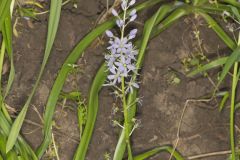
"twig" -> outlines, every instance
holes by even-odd
[[[187,160],[193,160],[203,158],[214,156],[219,156],[229,154],[231,154],[231,150],[226,150],[228,151],[220,151],[208,153],[196,155],[187,157]]]
[[[112,9],[115,9],[120,6],[121,2],[121,0],[115,0],[113,4],[109,9],[108,5],[106,8],[108,9],[106,11],[102,13],[96,21],[95,26],[96,27],[97,25],[102,23],[108,19],[112,14],[111,11],[112,13]],[[102,37],[98,37],[92,44],[92,46],[95,46],[95,49],[98,45],[99,47],[99,44],[102,44],[102,40],[104,36],[100,36]]]
[[[55,140],[53,133],[52,134],[52,141],[55,153],[57,160],[60,160],[58,153],[58,150],[56,145]]]
[[[44,121],[36,106],[35,105],[31,105],[33,106],[33,109],[37,114],[42,123],[44,122]]]
[[[236,124],[235,127],[236,131],[240,133],[240,129]]]
[[[38,127],[36,128],[31,131],[27,132],[23,132],[24,135],[27,135],[32,134],[42,128]]]
[[[108,19],[111,14],[112,9],[114,9],[118,7],[118,5],[119,7],[122,1],[120,0],[115,0],[113,4],[109,9],[108,4],[108,0],[107,1],[107,8],[106,6],[107,10],[100,15],[96,23],[96,25],[102,23]]]
[[[180,139],[180,134],[182,123],[184,116],[186,110],[189,103],[192,102],[208,102],[212,100],[212,98],[208,99],[200,99],[198,100],[194,99],[190,99],[186,100],[182,113],[180,119],[177,131],[177,136],[176,141],[174,145],[173,151],[172,151],[170,156],[169,159],[170,160],[172,159],[174,152],[175,152]]]
[[[107,4],[106,3],[107,6],[106,7],[108,12],[109,8],[109,0],[106,0]]]
[[[54,129],[53,131],[56,135],[69,138],[71,141],[78,144],[79,142],[80,137],[79,139],[79,137],[75,135],[76,136],[69,136],[69,134],[66,134],[58,130]],[[40,127],[38,128],[42,128],[44,127],[40,124],[27,119],[25,119],[24,122],[25,123],[35,126]],[[18,116],[11,115],[12,118],[16,118]]]

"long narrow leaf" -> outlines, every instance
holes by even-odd
[[[228,58],[223,68],[223,71],[222,71],[218,81],[218,85],[220,85],[220,84],[224,79],[235,62],[239,61],[240,55],[240,47],[237,47],[233,52]]]
[[[98,108],[98,94],[97,94],[101,88],[102,85],[104,84],[107,73],[106,71],[106,67],[104,64],[100,69],[98,73],[97,73],[93,82],[92,85],[89,96],[88,105],[88,109],[87,120],[88,120],[84,129],[84,133],[81,139],[80,145],[79,145],[74,157],[74,160],[83,160],[85,159],[85,155],[87,151],[87,147],[91,138],[92,133],[93,129],[96,119],[95,117],[97,116]],[[85,134],[88,133],[90,134]],[[102,74],[103,73],[105,74]]]
[[[1,0],[0,3],[0,30],[1,32],[5,19],[5,18],[7,15],[10,8],[11,2],[13,0]]]
[[[57,30],[60,17],[62,2],[62,0],[52,0],[51,3],[50,14],[48,28],[47,42],[46,45],[44,57],[40,71],[36,82],[31,93],[24,106],[22,110],[14,122],[11,129],[8,139],[6,149],[7,153],[10,149],[11,150],[15,143],[18,136],[24,120],[30,103],[33,96],[36,90],[39,83],[45,67],[49,56],[51,51],[52,46],[56,35]]]
[[[162,147],[157,147],[151,150],[139,155],[134,157],[134,160],[144,160],[153,156],[159,153],[163,152],[167,152],[174,155],[172,156],[177,160],[184,160],[184,158],[175,150],[170,146],[164,146]]]
[[[240,8],[240,3],[234,0],[220,0],[220,2],[222,2],[230,4],[236,7]]]
[[[225,64],[228,58],[229,57],[222,57],[218,59],[212,61],[207,64],[203,65],[204,66],[199,67],[188,74],[186,75],[190,77],[197,75],[195,74],[197,74],[207,71],[214,68],[219,67]]]
[[[8,12],[8,13],[5,19],[4,26],[2,30],[3,34],[3,38],[6,44],[6,48],[8,55],[8,57],[10,61],[10,71],[7,85],[4,95],[4,100],[8,94],[8,92],[9,92],[13,82],[15,76],[15,72],[13,56],[12,43],[12,30],[11,21],[10,8]]]
[[[209,25],[209,27],[215,31],[217,35],[221,38],[228,47],[233,50],[236,48],[236,44],[227,34],[218,24],[214,19],[203,11],[204,12],[199,11],[198,13],[204,18]]]
[[[16,143],[15,144],[16,147],[20,152],[23,157],[25,157],[25,159],[30,159],[37,160],[37,157],[36,156],[29,145],[27,144],[21,136],[18,136],[18,139]],[[1,111],[0,113],[0,127],[2,130],[5,136],[8,136],[11,128],[10,124],[11,124],[5,117]],[[29,158],[30,157],[32,158]]]

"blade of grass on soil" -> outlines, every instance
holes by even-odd
[[[11,21],[10,8],[7,15],[8,16],[6,16],[3,28],[2,27],[3,38],[6,44],[6,48],[8,55],[8,57],[10,61],[10,71],[8,80],[6,89],[4,95],[4,99],[5,99],[9,92],[13,82],[15,75],[15,71],[13,58],[12,41],[12,28]]]
[[[234,50],[232,54],[228,57],[227,58],[218,82],[217,86],[221,85],[220,84],[226,76],[230,69],[233,65],[235,62],[239,61],[240,49],[240,47],[237,47],[236,43],[231,39],[217,23],[214,19],[207,14],[203,12],[199,12],[199,13],[206,21],[209,25],[217,34],[224,42],[230,49]],[[212,64],[215,65],[217,65],[217,63],[223,63],[225,59],[224,58],[224,57],[217,61],[209,62],[211,63],[206,66],[205,64],[205,68],[201,69],[200,67],[200,70],[207,69],[209,68],[210,69]],[[198,72],[199,71],[195,71],[191,73],[194,74]]]
[[[224,79],[228,73],[231,68],[232,68],[233,64],[239,60],[240,56],[240,46],[236,48],[233,52],[228,58],[224,66],[219,78],[217,86],[221,85],[220,84]]]
[[[238,1],[234,0],[220,0],[220,2],[228,3],[229,4],[234,6],[238,8],[240,8],[240,3]]]
[[[37,78],[37,80],[32,90],[30,95],[27,100],[23,108],[14,122],[11,129],[7,142],[6,150],[7,152],[11,150],[15,143],[18,136],[24,120],[29,106],[32,98],[36,90],[39,83],[50,54],[51,50],[55,37],[57,30],[60,17],[62,2],[62,0],[57,0],[59,1],[53,0],[51,1],[50,12],[48,28],[48,32],[46,45],[44,57],[39,74]]]
[[[11,2],[13,0],[1,0],[0,3],[0,31],[2,31],[3,23],[4,25],[5,18],[7,15],[10,8]]]
[[[92,132],[94,125],[91,125],[95,123],[96,119],[96,118],[94,119],[92,118],[97,116],[98,108],[98,94],[94,94],[97,93],[98,93],[105,81],[105,77],[107,76],[106,67],[104,64],[100,69],[100,70],[96,75],[92,84],[90,91],[88,103],[87,122],[84,129],[84,132],[89,131],[89,132],[87,132],[91,134],[83,134],[80,144],[78,147],[77,151],[76,151],[74,156],[74,160],[78,160],[85,159],[85,153],[86,151],[82,149],[85,148],[87,149],[88,144],[92,134],[90,133],[91,131]],[[91,119],[91,121],[88,120]],[[103,74],[100,73],[105,73]]]
[[[217,35],[221,38],[228,47],[233,50],[236,48],[236,43],[232,40],[233,39],[229,37],[231,36],[228,36],[226,32],[222,29],[214,19],[203,11],[198,11],[198,12],[205,20],[209,25],[209,27],[215,31]]]
[[[38,159],[32,149],[24,140],[21,136],[18,136],[18,139],[16,143],[15,144],[15,145],[17,149],[20,153],[23,158],[24,156],[24,159],[29,159],[29,157],[31,157],[30,159],[37,160],[38,160]],[[1,128],[4,135],[7,136],[8,136],[11,128],[11,122],[8,121],[5,117],[1,111],[0,114],[0,128]],[[6,145],[5,148],[6,150]]]
[[[170,146],[164,146],[162,147],[157,147],[153,149],[142,154],[138,155],[134,157],[134,160],[144,160],[153,156],[159,153],[163,152],[167,152],[173,155],[173,157],[177,160],[184,160],[184,158],[174,149]]]
[[[202,73],[209,70],[214,68],[219,67],[225,64],[228,58],[229,57],[222,57],[220,58],[219,58],[208,63],[202,66],[201,66],[187,74],[188,77],[191,77],[196,75],[200,73]]]

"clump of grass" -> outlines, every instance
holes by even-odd
[[[9,132],[8,139],[6,145],[6,153],[8,153],[13,147],[16,143],[17,140],[19,136],[19,132],[23,123],[25,116],[32,98],[36,90],[41,77],[48,59],[53,43],[56,33],[62,4],[61,1],[52,1],[51,8],[48,32],[47,44],[46,47],[45,54],[43,62],[38,78],[34,87],[27,101],[22,110],[12,125],[10,131],[7,132]],[[1,30],[3,30],[3,34],[5,38],[2,44],[6,43],[6,46],[10,49],[7,49],[10,58],[12,59],[11,36],[12,31],[11,30],[11,26],[10,22],[11,18],[10,13],[10,7],[11,1],[1,1],[0,8],[1,20],[0,27],[1,25]],[[11,61],[11,68],[10,74],[9,81],[6,92],[7,94],[10,89],[12,81],[13,81],[14,73],[13,61]],[[5,45],[2,46],[3,54],[5,50]],[[7,116],[9,121],[10,121],[10,117],[8,116]],[[6,110],[5,112],[4,111],[5,115],[7,114]],[[33,159],[37,159],[34,153],[35,158]]]

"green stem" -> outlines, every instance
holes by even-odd
[[[233,160],[237,159],[234,157],[236,157],[235,152],[235,144],[234,123],[235,106],[235,97],[236,93],[237,81],[238,81],[237,79],[238,63],[239,62],[235,62],[234,66],[234,70],[232,84],[232,89],[231,100],[230,117],[230,139],[232,154],[232,160]]]
[[[125,79],[126,78],[122,77],[121,87],[122,91],[122,101],[123,105],[124,117],[124,124],[125,136],[125,140],[127,145],[128,153],[128,159],[131,160],[133,159],[132,154],[130,142],[129,130],[130,126],[129,128],[129,123],[128,108],[126,100],[125,87]]]
[[[2,95],[2,85],[1,87],[2,81],[2,76],[1,72],[2,74],[3,64],[4,58],[6,46],[5,43],[4,39],[2,42],[0,54],[0,99],[1,109],[8,120],[10,120],[10,117],[8,113],[5,105],[3,101],[4,99]]]
[[[0,83],[1,81],[2,77],[1,74],[2,76],[1,72],[2,74],[2,69],[4,57],[5,49],[5,41],[3,40],[2,42],[0,56],[0,75],[1,73],[0,78]],[[2,92],[1,89],[1,82],[0,85],[0,94]]]
[[[129,128],[129,123],[128,108],[126,100],[125,85],[125,79],[126,78],[122,77],[121,82],[122,101],[123,105],[124,117],[124,125],[125,135],[125,139],[127,146],[128,154],[128,158],[129,160],[133,160],[133,158],[131,148],[129,130],[130,126]],[[126,17],[127,9],[124,9],[123,18],[124,24],[121,29],[121,41],[123,40],[124,36],[125,29],[126,25],[125,23],[126,21]],[[127,2],[128,4],[128,1]]]
[[[3,101],[4,101],[4,99],[2,95],[2,85],[1,87],[2,82],[1,79],[2,81],[2,76],[1,72],[2,74],[3,64],[4,58],[6,46],[5,43],[4,39],[2,42],[0,54],[0,100],[1,108],[4,114],[9,121],[11,119],[8,113],[5,105]]]

